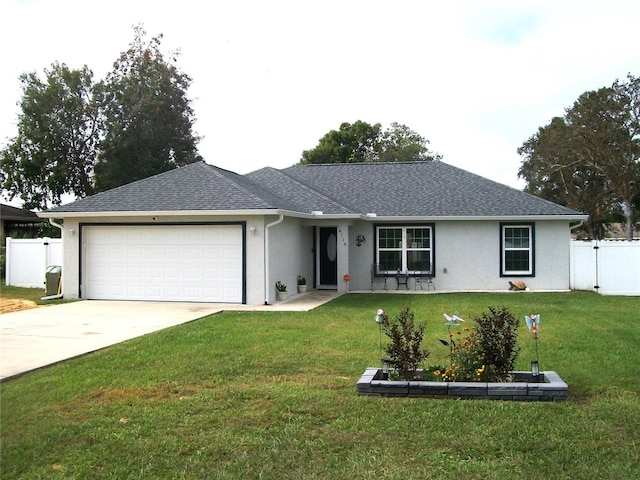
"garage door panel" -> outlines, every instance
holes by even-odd
[[[243,297],[242,244],[242,227],[238,225],[175,226],[85,226],[83,232],[85,239],[83,293],[86,298],[109,299],[226,302],[240,303]]]

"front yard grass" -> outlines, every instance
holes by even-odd
[[[127,478],[406,479],[574,479],[640,479],[640,380],[640,301],[631,297],[608,297],[586,292],[546,293],[402,295],[349,294],[307,313],[224,313],[135,339],[86,356],[33,372],[0,385],[2,449],[0,459],[2,478]],[[426,321],[425,341],[431,352],[428,363],[446,363],[449,351],[436,340],[447,335],[442,313],[455,313],[468,320],[494,305],[506,305],[520,320],[518,369],[527,370],[536,350],[523,319],[526,314],[541,313],[539,348],[541,370],[556,370],[570,387],[570,399],[560,403],[539,403],[363,397],[355,393],[355,383],[366,367],[379,365],[379,331],[374,319],[378,307],[394,316],[406,305],[413,310],[417,321]]]
[[[0,297],[4,299],[18,299],[33,302],[37,305],[50,305],[69,302],[70,300],[59,299],[49,300],[41,300],[45,293],[44,286],[41,288],[30,288],[11,286],[7,286],[3,278],[0,282]]]

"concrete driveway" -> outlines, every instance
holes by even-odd
[[[303,295],[294,295],[286,302],[280,304],[261,306],[194,303],[115,301],[87,300],[8,313],[0,315],[0,382],[32,370],[104,348],[124,341],[166,328],[196,320],[212,314],[230,310],[245,311],[308,311],[339,296],[336,292],[320,292],[314,291]]]
[[[0,381],[48,365],[100,349],[120,342],[166,328],[195,320],[222,310],[221,305],[194,303],[97,301],[80,301],[58,305],[38,308],[0,315]]]

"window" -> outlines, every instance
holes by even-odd
[[[411,274],[428,272],[432,273],[433,259],[433,225],[421,225],[417,226],[376,226],[376,263],[378,267],[376,273],[395,273],[399,271]]]
[[[525,275],[530,276],[534,276],[534,228],[533,224],[516,225],[512,224],[501,224],[501,276],[521,276]]]

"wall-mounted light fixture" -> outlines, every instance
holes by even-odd
[[[73,236],[73,234],[74,236],[76,232],[75,228],[70,228],[69,230],[69,234]]]
[[[256,227],[252,226],[253,227],[250,227],[249,231],[251,235],[254,235],[256,232]]]
[[[364,235],[357,235],[356,238],[356,246],[362,246],[360,245],[366,241],[366,240]]]

